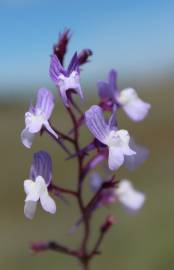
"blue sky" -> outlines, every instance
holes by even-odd
[[[23,87],[31,85],[43,85],[49,83],[48,70],[52,44],[57,40],[58,32],[62,30],[66,27],[70,27],[73,32],[73,36],[68,56],[70,57],[75,50],[80,50],[86,47],[93,49],[94,53],[92,63],[84,68],[84,80],[91,78],[99,79],[100,74],[105,75],[111,67],[115,67],[123,76],[131,75],[141,77],[161,73],[166,73],[173,68],[174,60],[174,37],[173,33],[174,17],[174,1],[166,0],[127,1],[125,0],[90,1],[76,0],[72,1],[38,0],[16,0],[12,1],[8,0],[0,0],[0,27],[1,31],[0,46],[0,57],[1,61],[0,68],[0,92],[7,87]]]

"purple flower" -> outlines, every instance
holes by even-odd
[[[109,120],[107,124],[106,121],[105,121],[102,110],[99,106],[95,105],[93,105],[85,114],[86,123],[89,129],[94,136],[101,142],[106,145],[107,145],[109,152],[108,163],[109,167],[112,171],[117,169],[123,164],[124,160],[124,156],[130,156],[135,154],[135,153],[129,146],[130,137],[128,131],[121,129],[123,130],[118,130],[114,120],[115,115],[115,111],[114,111]]]
[[[140,99],[138,95],[135,90],[131,88],[127,88],[119,92],[119,91],[116,85],[117,74],[115,70],[111,70],[108,75],[108,82],[99,81],[97,85],[100,98],[103,100],[111,99],[117,106],[121,106],[125,112],[133,121],[137,122],[143,120],[146,116],[151,106],[147,103]]]
[[[29,177],[29,179],[25,180],[24,183],[24,189],[26,194],[24,210],[24,213],[27,218],[32,219],[34,216],[36,209],[37,205],[37,201],[41,200],[40,201],[42,208],[46,211],[53,214],[56,212],[56,205],[54,201],[49,195],[48,191],[48,187],[51,181],[52,177],[52,162],[50,157],[48,153],[44,151],[40,151],[36,153],[35,153],[33,157],[33,161],[31,167]]]
[[[117,95],[118,91],[118,89],[116,83],[117,75],[116,71],[112,69],[109,73],[108,76],[108,82],[100,81],[98,81],[97,86],[99,95],[102,100],[112,99],[114,102],[115,103],[116,103],[116,99],[115,96]]]
[[[56,55],[52,55],[51,58],[50,68],[49,70],[50,76],[54,83],[59,87],[62,100],[65,106],[69,107],[70,106],[70,102],[67,96],[67,92],[68,90],[72,90],[79,94],[82,99],[83,99],[83,93],[81,89],[80,82],[80,74],[78,58],[77,53],[75,53],[71,60],[69,65],[67,69],[64,69]]]
[[[38,90],[37,96],[37,100],[35,106],[30,106],[29,111],[25,113],[25,124],[26,126],[24,130],[22,131],[21,136],[22,143],[28,148],[31,148],[32,142],[35,134],[39,132],[43,126],[51,133],[57,138],[58,138],[58,136],[51,127],[48,121],[51,116],[55,103],[54,97],[52,93],[48,90],[46,88],[42,88]]]
[[[117,202],[117,201],[121,203],[125,208],[126,209],[132,212],[135,212],[139,210],[143,205],[145,201],[145,195],[143,192],[135,190],[133,186],[129,180],[125,179],[121,180],[117,188],[110,188],[102,191],[100,198],[100,200],[97,205],[98,207],[103,206]],[[91,175],[90,182],[90,187],[91,191],[96,192],[99,190],[102,185],[103,181],[101,177],[98,173],[94,173]]]

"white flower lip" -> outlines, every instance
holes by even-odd
[[[109,167],[111,170],[115,170],[117,169],[123,164],[124,160],[124,155],[130,156],[136,154],[136,152],[132,150],[129,146],[130,137],[128,131],[124,130],[117,130],[119,131],[111,130],[109,134],[105,141],[105,142],[109,149],[109,157],[108,161]]]
[[[135,90],[132,88],[129,88],[122,90],[120,93],[116,98],[119,103],[123,108],[123,109],[128,116],[134,121],[137,122],[142,120],[146,117],[148,113],[150,108],[151,108],[150,104],[145,102],[141,99],[139,97]]]
[[[131,102],[136,101],[134,100],[138,98],[138,96],[136,92],[133,88],[127,88],[123,90],[122,90],[117,97],[118,102],[122,105],[125,105]]]
[[[35,180],[35,181],[28,179],[24,181],[24,188],[26,195],[24,210],[24,213],[27,218],[32,219],[34,216],[36,209],[36,204],[38,200],[40,200],[42,208],[46,211],[52,214],[54,214],[56,211],[56,205],[54,201],[49,195],[46,183],[42,176],[37,176]]]
[[[77,72],[78,71],[74,71],[68,76],[66,76],[62,74],[60,74],[58,78],[58,82],[59,86],[65,89],[66,90],[70,88],[76,88],[79,83],[80,78]]]
[[[120,183],[118,187],[118,188],[115,189],[115,191],[118,201],[127,209],[133,211],[138,211],[144,205],[145,199],[145,194],[142,192],[138,191],[135,189],[134,188],[130,181],[126,179],[123,179]]]
[[[72,73],[68,76],[63,75],[65,74],[61,74],[58,76],[57,85],[60,89],[60,94],[63,100],[64,104],[68,107],[69,107],[69,101],[67,97],[66,92],[67,90],[71,89],[75,90],[80,96],[82,100],[83,98],[83,93],[81,89],[80,82],[80,77],[78,72],[76,71],[72,71]]]

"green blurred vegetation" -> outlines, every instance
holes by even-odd
[[[173,116],[174,108],[173,103],[174,95],[171,85],[158,89],[146,89],[146,84],[140,96],[152,104],[152,109],[145,121],[137,124],[132,122],[120,111],[119,116],[120,126],[129,130],[134,136],[137,143],[147,146],[150,150],[150,158],[134,172],[129,172],[122,168],[116,173],[118,179],[123,178],[128,178],[132,180],[137,188],[142,189],[147,195],[147,202],[138,215],[127,215],[119,205],[112,206],[109,210],[115,213],[117,223],[107,236],[102,247],[103,255],[98,257],[94,260],[92,269],[97,270],[156,270],[171,269],[174,264],[174,237],[173,230],[174,226],[173,205],[174,182],[172,166],[173,162],[173,144],[174,135]],[[0,269],[7,270],[18,270],[22,269],[29,270],[35,270],[78,269],[78,265],[75,259],[66,257],[60,254],[49,252],[33,256],[27,246],[33,241],[54,239],[64,243],[69,243],[73,246],[78,246],[79,232],[73,235],[68,235],[68,230],[72,225],[78,215],[78,209],[72,201],[68,206],[57,199],[57,214],[53,216],[45,213],[38,207],[35,219],[31,221],[25,219],[23,213],[23,202],[24,198],[23,185],[23,180],[27,178],[32,157],[32,153],[40,149],[48,150],[53,158],[55,182],[63,186],[73,186],[75,182],[75,161],[64,161],[65,155],[62,151],[46,134],[40,139],[38,135],[31,150],[27,150],[20,142],[20,133],[24,125],[24,113],[28,106],[28,102],[12,103],[1,103],[0,108],[1,137],[0,144],[1,154],[0,158],[1,170],[0,209]],[[54,112],[53,123],[62,130],[68,130],[69,122],[66,117],[60,102]],[[96,224],[100,224],[108,212],[104,209],[97,211],[93,235],[93,242],[97,236],[98,229]],[[86,108],[95,102],[95,98],[89,98]],[[83,129],[84,134],[88,134],[87,129]]]

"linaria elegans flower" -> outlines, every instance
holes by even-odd
[[[135,189],[130,181],[126,179],[122,179],[124,180],[121,180],[118,186],[115,190],[116,195],[118,200],[126,209],[134,212],[139,210],[143,205],[145,201],[145,194],[142,192]]]
[[[120,202],[125,208],[125,209],[130,211],[131,212],[135,212],[139,210],[144,204],[145,200],[145,194],[142,192],[135,189],[130,181],[126,179],[122,179],[119,183],[117,187],[107,189],[102,191],[100,198],[100,200],[98,203],[98,207],[103,206],[104,206],[118,202]],[[99,174],[95,172],[91,175],[90,180],[90,190],[93,192],[97,192],[103,184],[103,180]]]
[[[54,201],[50,196],[48,192],[48,187],[51,182],[52,176],[52,162],[50,157],[48,153],[44,151],[40,151],[36,153],[35,153],[33,157],[33,161],[31,167],[29,177],[29,179],[25,180],[24,183],[24,189],[26,194],[24,210],[24,213],[27,218],[32,219],[34,216],[36,209],[38,200],[39,201],[40,201],[42,207],[45,211],[50,213],[53,214],[56,212],[56,205]]]
[[[130,137],[128,131],[123,129],[119,130],[118,129],[116,125],[114,125],[114,118],[115,110],[109,119],[108,123],[105,121],[102,110],[98,105],[92,105],[89,110],[85,112],[85,116],[86,124],[91,132],[97,139],[108,147],[109,153],[108,159],[108,163],[110,170],[115,170],[117,169],[123,164],[125,155],[130,156],[136,154],[129,146]]]
[[[67,95],[67,91],[72,91],[80,95],[80,96],[83,100],[83,93],[81,89],[80,80],[80,72],[78,58],[77,53],[75,53],[71,60],[67,69],[64,68],[55,54],[51,56],[51,60],[50,67],[49,71],[50,77],[57,87],[58,87],[60,91],[60,95],[65,106],[68,107],[70,106],[70,100],[69,100]]]
[[[29,111],[25,113],[25,129],[22,131],[21,136],[22,143],[28,148],[31,148],[34,137],[35,134],[39,132],[43,126],[51,133],[57,138],[58,138],[58,136],[51,127],[48,121],[50,119],[52,112],[54,108],[55,102],[53,94],[48,90],[46,88],[42,88],[38,90],[36,103],[35,106],[30,105]]]
[[[128,88],[124,89],[121,91],[119,91],[117,86],[116,83],[117,75],[116,71],[113,69],[109,71],[108,78],[108,82],[100,81],[99,81],[97,85],[100,98],[103,100],[111,99],[113,103],[117,104],[118,107],[122,107],[125,112],[128,116],[131,119],[136,122],[140,121],[144,119],[148,113],[150,108],[150,104],[145,102],[141,99],[139,97],[136,91],[132,88]]]

